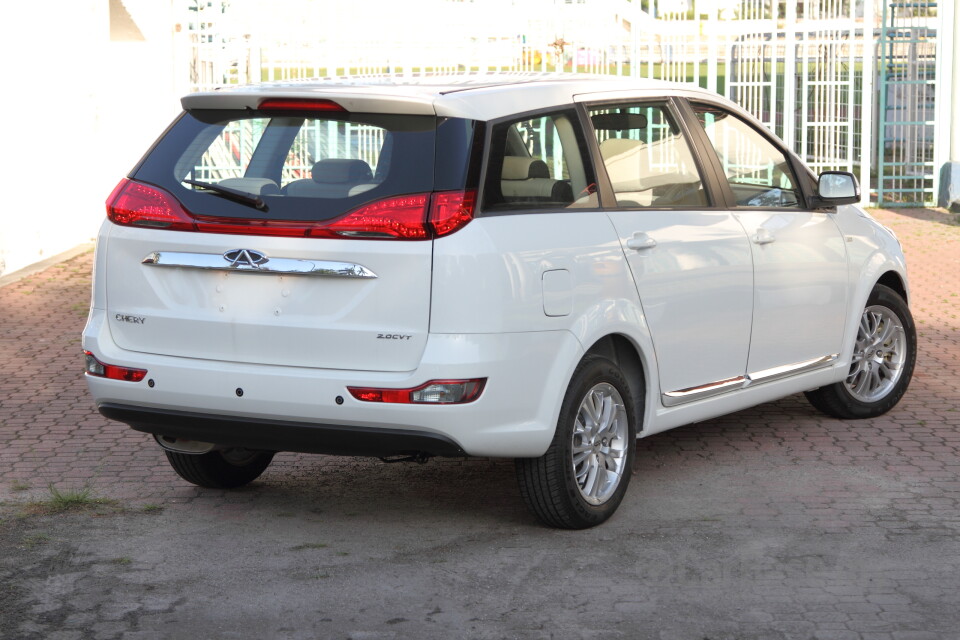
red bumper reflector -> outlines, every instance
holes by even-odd
[[[105,364],[99,361],[91,352],[85,351],[85,373],[91,376],[133,382],[141,382],[147,373],[147,370]]]
[[[408,404],[465,404],[475,401],[481,394],[485,386],[486,378],[463,380],[432,380],[417,387],[404,389],[348,387],[348,391],[355,399],[365,402]]]

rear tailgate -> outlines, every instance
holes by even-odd
[[[136,352],[249,363],[360,370],[411,371],[418,365],[426,340],[429,317],[432,242],[385,242],[354,240],[259,237],[149,230],[111,226],[106,271],[107,310],[112,335],[120,347]],[[262,267],[281,262],[280,268],[300,268],[308,261],[321,268],[329,263],[345,263],[366,269],[372,277],[278,273],[232,267],[238,249],[247,249],[247,256],[268,258]],[[197,264],[212,264],[215,268],[200,268]],[[148,261],[159,252],[159,261]]]
[[[203,97],[205,108],[187,110],[113,194],[108,206],[106,269],[104,275],[109,327],[118,346],[135,352],[246,363],[374,371],[409,371],[417,368],[429,332],[433,223],[436,206],[455,212],[464,186],[475,122],[425,114],[429,105],[414,103],[410,113],[354,113],[327,99],[275,100],[243,94],[244,108],[211,94]]]

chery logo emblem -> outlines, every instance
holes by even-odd
[[[229,262],[231,267],[242,269],[259,269],[261,265],[269,261],[266,255],[258,251],[246,249],[234,249],[224,253],[223,258]]]

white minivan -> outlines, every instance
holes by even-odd
[[[579,529],[604,522],[620,504],[630,479],[635,439],[804,391],[816,408],[842,418],[874,417],[891,409],[905,392],[915,364],[916,332],[907,304],[908,286],[903,255],[895,236],[860,209],[857,179],[844,171],[813,175],[796,156],[743,109],[714,94],[685,85],[577,76],[416,78],[364,78],[255,86],[188,95],[181,114],[110,196],[97,247],[92,308],[83,337],[88,385],[102,415],[154,435],[178,475],[202,487],[237,487],[258,478],[279,450],[424,461],[434,455],[515,457],[521,494],[534,514],[547,525]]]

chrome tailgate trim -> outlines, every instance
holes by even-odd
[[[141,264],[157,267],[172,267],[207,270],[234,272],[352,278],[361,279],[374,279],[378,277],[373,271],[359,264],[344,262],[278,258],[270,258],[260,253],[247,250],[234,250],[221,254],[189,253],[180,252],[154,251],[142,259]]]

